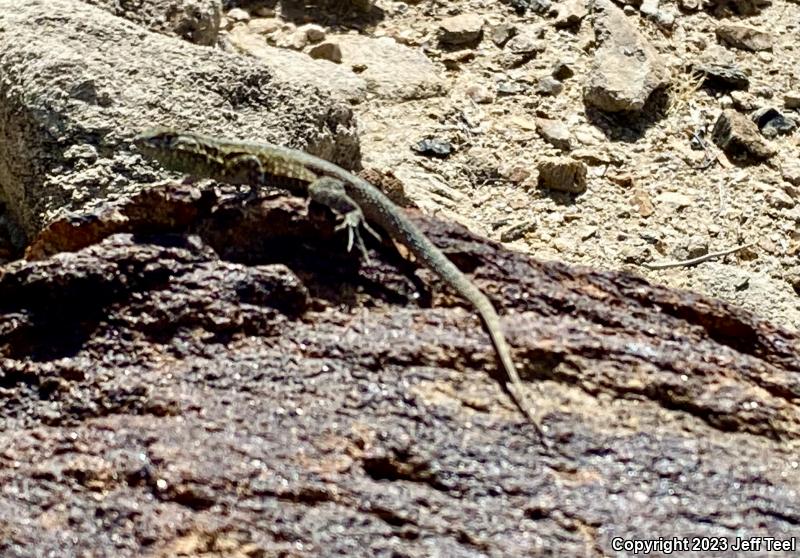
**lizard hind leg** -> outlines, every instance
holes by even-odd
[[[346,192],[344,184],[340,181],[329,177],[322,177],[312,182],[308,187],[308,195],[311,200],[326,206],[336,214],[340,220],[335,230],[347,229],[348,237],[348,252],[352,249],[354,242],[360,251],[365,262],[369,262],[368,254],[359,230],[361,226],[376,238],[380,239],[378,233],[371,228],[367,222],[359,205]]]

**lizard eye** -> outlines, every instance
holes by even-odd
[[[179,146],[179,138],[173,134],[164,134],[160,139],[161,145],[165,147],[172,148]]]

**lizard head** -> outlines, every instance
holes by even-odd
[[[198,173],[214,162],[216,158],[215,149],[210,145],[206,145],[200,136],[184,133],[167,128],[154,128],[141,133],[134,138],[133,142],[138,151],[149,158],[156,160],[166,169],[179,172],[190,173]]]
[[[158,149],[167,148],[177,143],[180,139],[181,133],[169,128],[153,128],[144,131],[135,137],[133,141],[137,148],[146,150],[150,148]]]

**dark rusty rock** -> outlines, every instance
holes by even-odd
[[[115,235],[92,247],[38,263],[17,262],[6,267],[0,277],[0,355],[13,358],[53,359],[68,354],[89,341],[98,328],[124,325],[151,340],[173,339],[181,332],[201,329],[208,335],[227,335],[231,332],[263,331],[268,324],[275,324],[275,312],[296,316],[306,310],[308,295],[299,279],[283,266],[243,266],[223,261],[196,237],[174,236],[151,237],[146,245],[129,235]],[[125,302],[136,300],[135,309]]]
[[[554,449],[544,448],[489,374],[496,374],[495,354],[471,309],[429,272],[415,269],[390,248],[371,241],[370,264],[342,252],[344,238],[334,233],[333,218],[295,200],[276,197],[242,207],[226,200],[176,235],[118,234],[76,252],[5,267],[0,278],[0,534],[0,555],[174,556],[224,548],[225,555],[454,555],[559,555],[612,554],[610,538],[759,535],[788,538],[800,522],[795,441],[800,433],[800,340],[797,335],[723,302],[650,284],[636,276],[537,261],[506,251],[455,226],[416,217],[418,224],[498,305],[522,375]]]
[[[30,260],[39,259],[64,251],[74,251],[91,245],[112,234],[125,232],[154,233],[178,230],[197,222],[202,216],[207,215],[217,200],[214,192],[208,189],[203,190],[184,184],[169,183],[156,188],[148,188],[118,203],[104,205],[92,212],[78,212],[50,222],[32,241],[25,250],[25,257]]]

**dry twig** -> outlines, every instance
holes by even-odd
[[[724,250],[716,252],[712,252],[698,257],[682,261],[662,263],[656,263],[650,264],[646,263],[640,264],[644,267],[654,270],[671,268],[676,267],[689,267],[719,257],[731,254],[753,245],[753,243],[748,243]]]

